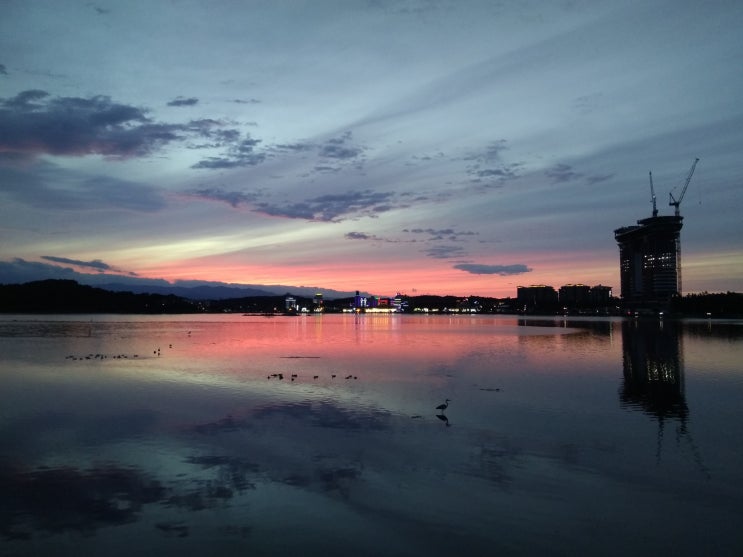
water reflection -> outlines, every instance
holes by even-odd
[[[0,536],[10,540],[29,540],[35,531],[54,533],[72,531],[89,535],[102,527],[126,524],[138,520],[144,505],[163,500],[167,491],[158,480],[137,469],[110,465],[101,468],[82,470],[74,467],[44,468],[33,470],[16,470],[9,468],[0,468],[0,489],[3,493],[0,504]]]
[[[26,338],[0,332],[0,347],[13,356],[0,379],[0,539],[19,555],[126,555],[122,540],[134,540],[131,551],[165,554],[274,555],[452,555],[466,547],[471,555],[659,554],[675,539],[674,555],[697,555],[720,539],[733,544],[741,540],[732,525],[741,505],[739,404],[741,347],[736,333],[700,322],[689,336],[688,323],[586,319],[450,318],[325,316],[315,319],[216,319],[210,322],[95,323],[91,338],[74,322],[69,329],[26,327]],[[652,529],[642,538],[622,538],[627,528],[639,531],[665,512],[673,499],[675,516],[660,533]],[[714,459],[713,477],[706,473],[702,453]],[[664,430],[676,430],[675,443],[663,440]],[[691,436],[691,406],[699,445]],[[701,528],[698,508],[706,510]]]
[[[688,447],[698,470],[709,478],[709,471],[689,428],[690,413],[684,390],[683,339],[682,323],[675,321],[634,320],[623,322],[623,368],[624,380],[620,392],[620,404],[625,408],[636,408],[656,419],[658,428],[657,435],[656,462],[661,461],[666,423],[671,420],[677,422],[676,433],[677,443],[683,440]]]
[[[682,347],[682,338],[679,324],[673,321],[667,322],[651,320],[631,320],[622,323],[624,381],[620,392],[621,406],[638,408],[655,417],[662,423],[665,418],[677,418],[684,428],[688,417],[688,408],[684,394]]]

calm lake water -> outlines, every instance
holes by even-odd
[[[743,322],[567,319],[525,319],[503,316],[334,315],[272,318],[236,315],[162,316],[4,316],[0,316],[0,554],[12,556],[39,555],[243,555],[411,556],[474,555],[740,556],[743,546]],[[450,398],[446,411],[434,409]]]

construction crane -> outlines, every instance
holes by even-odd
[[[669,192],[669,205],[675,207],[675,216],[680,216],[679,206],[686,192],[693,174],[696,166],[700,159],[696,157],[686,178],[684,185],[678,200],[676,200],[671,192]]]
[[[649,171],[649,176],[651,196],[652,206],[653,204],[653,210],[652,215],[653,217],[657,217],[658,212],[656,204],[656,196],[654,190],[652,175],[652,171]]]

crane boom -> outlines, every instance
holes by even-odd
[[[655,217],[657,216],[658,212],[656,204],[656,196],[654,190],[652,175],[652,171],[649,171],[649,176],[651,196],[652,206],[653,204],[653,209],[652,216]]]
[[[686,192],[693,174],[696,166],[700,159],[696,157],[690,169],[686,179],[682,191],[677,201],[671,192],[669,192],[669,205],[675,207],[675,217],[680,215],[679,207],[682,200]]]

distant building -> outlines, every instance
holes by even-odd
[[[610,304],[612,296],[612,290],[611,286],[598,285],[591,287],[589,295],[591,307],[608,307]]]
[[[316,293],[313,299],[314,311],[319,312],[323,311],[324,307],[323,293]]]
[[[355,295],[354,298],[353,305],[354,309],[359,309],[366,308],[367,306],[367,298],[363,296],[361,296],[359,291],[357,290]]]
[[[291,296],[287,296],[285,300],[285,310],[288,311],[296,311],[297,309],[297,302],[295,298]]]
[[[570,308],[583,308],[590,305],[590,287],[583,284],[568,284],[560,287],[559,292],[559,301],[560,305]]]
[[[620,254],[620,266],[621,296],[624,303],[631,305],[658,305],[666,303],[674,296],[681,293],[680,233],[683,217],[676,216],[655,216],[639,220],[636,225],[619,228],[614,231]]]
[[[558,294],[552,286],[540,285],[532,285],[530,286],[521,286],[517,287],[517,302],[520,310],[529,312],[536,311],[551,311],[557,308],[558,304]]]

